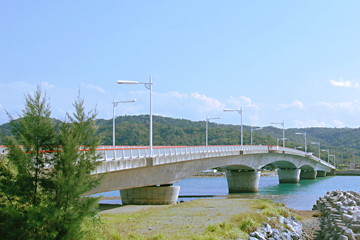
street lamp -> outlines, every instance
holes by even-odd
[[[307,149],[306,136],[306,132],[302,133],[297,133],[299,132],[295,133],[295,134],[300,135],[304,135],[305,139],[305,155],[307,153]]]
[[[283,126],[283,139],[282,137],[283,141],[283,151],[285,151],[285,138],[286,140],[285,136],[284,121],[282,122],[271,122],[271,124],[279,124]]]
[[[121,101],[115,102],[115,98],[113,98],[113,103],[112,101],[113,107],[113,146],[115,146],[115,107],[120,103],[125,103],[136,102],[136,99],[128,101]]]
[[[229,112],[238,112],[241,116],[241,147],[243,147],[243,128],[242,119],[242,115],[243,111],[241,106],[239,110],[231,109],[225,109],[222,111]]]
[[[259,127],[261,128],[257,128],[251,127],[251,146],[253,143],[253,131],[260,130],[263,128]]]
[[[318,145],[319,151],[319,159],[321,159],[320,152],[320,142],[311,142],[311,144],[316,145]]]
[[[279,146],[279,141],[281,140],[285,140],[282,138],[277,138],[277,146]],[[285,139],[286,141],[286,138]]]
[[[334,162],[333,162],[335,167],[336,167],[335,160],[336,162],[335,157],[335,155],[329,155],[329,157],[332,156],[330,157],[334,157]]]
[[[152,78],[150,75],[150,79],[148,83],[143,82],[131,81],[118,80],[117,83],[120,84],[144,84],[144,85],[146,89],[150,90],[150,127],[149,136],[149,140],[150,156],[153,156],[152,143],[152,83]]]
[[[213,118],[209,118],[207,115],[206,117],[206,146],[208,146],[208,123],[210,119],[221,119],[221,117]]]
[[[328,164],[329,162],[329,149],[325,149],[327,150],[322,150],[320,151],[327,152],[328,156]]]

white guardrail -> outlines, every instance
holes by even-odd
[[[242,145],[199,146],[161,146],[153,147],[153,155],[150,156],[149,146],[104,146],[106,145],[98,147],[97,151],[101,153],[102,158],[97,160],[102,162],[93,173],[93,174],[134,168],[164,164],[205,158],[226,156],[239,155],[241,150],[243,155],[251,154],[282,153],[307,157],[331,168],[334,168],[334,166],[311,154],[306,154],[302,151],[290,148],[285,148],[285,153],[283,147],[276,146],[248,145],[240,146]],[[6,146],[0,144],[0,155],[4,155],[7,153]]]
[[[115,147],[111,146],[102,146],[96,150],[102,153],[102,158],[98,160],[103,162],[101,164],[92,174],[142,167],[185,161],[214,157],[239,155],[241,150],[243,154],[255,154],[278,153],[283,153],[284,147],[275,146],[247,145],[242,147],[239,145],[233,145],[229,146],[223,145],[225,146],[163,146],[153,147],[153,155],[150,156],[149,146],[137,147],[127,147],[119,146]],[[298,156],[307,157],[331,168],[335,168],[332,165],[311,154],[306,154],[302,151],[289,148],[285,148],[285,154],[298,155]]]

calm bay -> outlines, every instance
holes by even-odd
[[[300,182],[296,184],[279,184],[278,177],[274,176],[275,177],[260,177],[259,188],[258,193],[248,194],[228,194],[227,181],[225,177],[194,177],[185,179],[174,184],[176,186],[180,186],[180,192],[179,201],[187,201],[209,196],[219,198],[252,198],[256,199],[261,198],[267,198],[276,202],[283,203],[287,206],[293,209],[304,210],[311,210],[317,199],[325,195],[329,191],[340,189],[344,191],[352,190],[353,191],[360,192],[360,176],[340,176],[322,177],[312,180],[300,180]],[[119,191],[110,191],[112,192],[101,193],[105,197],[120,196]],[[101,200],[100,203],[105,204],[117,204],[121,203],[121,200]]]

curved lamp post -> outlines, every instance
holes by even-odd
[[[328,156],[328,164],[329,162],[329,155],[330,157],[329,153],[329,149],[325,149],[327,150],[322,150],[320,151],[327,152]]]
[[[279,141],[282,140],[286,140],[286,137],[285,139],[281,138],[277,138],[277,146],[279,146]]]
[[[336,167],[335,160],[336,162],[335,158],[336,160],[335,155],[329,155],[329,157],[334,157],[334,162],[333,162],[335,167]]]
[[[285,151],[285,138],[286,140],[285,136],[284,121],[282,122],[271,122],[271,124],[279,124],[283,126],[283,139],[282,137],[283,141],[283,151]]]
[[[208,146],[208,124],[209,120],[214,119],[221,119],[221,117],[213,118],[209,118],[207,115],[206,118],[206,146]]]
[[[307,149],[306,136],[306,132],[302,133],[297,133],[299,132],[295,133],[295,134],[300,135],[304,135],[305,139],[305,153],[307,153]]]
[[[231,109],[225,109],[222,111],[229,112],[238,112],[241,116],[241,147],[243,147],[243,128],[242,119],[242,115],[243,111],[241,106],[239,110]]]
[[[115,146],[115,106],[116,108],[118,104],[121,103],[125,103],[136,102],[136,99],[128,101],[121,101],[115,102],[115,98],[113,98],[113,103],[112,101],[113,107],[113,146]]]
[[[261,127],[257,128],[251,127],[251,145],[253,145],[253,131],[259,130],[263,129]]]
[[[150,79],[148,83],[144,82],[131,81],[119,80],[116,82],[119,84],[144,84],[145,88],[149,90],[150,90],[150,127],[149,136],[149,140],[150,156],[153,156],[152,136],[152,83],[152,78],[150,75]]]
[[[320,142],[311,142],[311,144],[316,145],[318,145],[319,151],[319,159],[321,159],[320,152]]]

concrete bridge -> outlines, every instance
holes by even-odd
[[[279,183],[297,183],[301,179],[314,179],[318,177],[325,177],[327,172],[334,171],[335,167],[311,154],[306,154],[302,151],[275,146],[237,146],[176,146],[154,147],[152,157],[148,147],[117,147],[103,146],[97,150],[102,153],[101,163],[92,174],[105,175],[102,183],[87,194],[99,193],[108,191],[119,190],[123,204],[168,204],[177,202],[180,186],[173,186],[174,183],[205,170],[217,167],[226,168],[226,175],[229,189],[229,193],[257,192],[260,176],[261,167],[271,164],[278,169]]]

